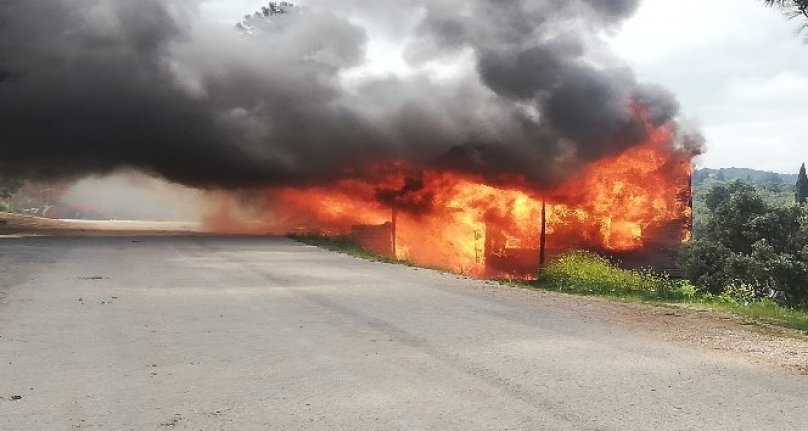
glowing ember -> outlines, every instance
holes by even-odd
[[[328,235],[348,235],[355,231],[357,226],[380,226],[377,231],[395,238],[395,245],[379,251],[395,252],[397,258],[425,266],[445,268],[459,273],[483,277],[529,277],[537,268],[543,200],[546,204],[547,243],[549,255],[573,248],[580,248],[619,252],[642,249],[652,235],[671,226],[684,227],[690,216],[687,196],[692,154],[673,148],[671,126],[649,130],[649,140],[615,157],[603,158],[555,189],[540,189],[517,177],[507,184],[489,184],[481,177],[448,171],[428,170],[419,171],[403,162],[382,163],[346,175],[346,179],[327,186],[272,188],[262,192],[266,202],[257,218],[254,213],[247,218],[254,220],[251,228],[228,213],[212,219],[211,223],[221,230],[225,227],[279,234],[313,232]],[[684,229],[677,232],[679,242],[686,239]]]

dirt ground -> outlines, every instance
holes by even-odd
[[[581,305],[583,309],[590,305],[600,308],[608,309],[615,321],[621,321],[635,325],[666,340],[700,346],[704,348],[737,356],[754,362],[782,367],[796,374],[808,375],[808,334],[801,331],[778,327],[723,312],[677,306],[666,307],[642,304],[616,302],[604,299],[586,298]]]
[[[201,224],[193,222],[153,222],[118,220],[106,220],[102,221],[88,220],[57,220],[17,214],[0,212],[0,236],[53,236],[76,235],[90,236],[129,235],[162,235],[199,233],[202,229]]]

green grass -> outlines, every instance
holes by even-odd
[[[603,257],[591,253],[575,251],[561,257],[548,266],[538,281],[523,286],[547,290],[590,296],[596,296],[628,301],[642,302],[660,305],[683,305],[695,308],[718,310],[753,319],[759,322],[808,332],[808,311],[789,309],[781,306],[770,300],[750,300],[746,298],[740,299],[731,294],[716,296],[699,292],[689,282],[676,280],[644,270],[636,271],[622,269]]]
[[[600,297],[622,301],[639,302],[660,305],[677,305],[692,308],[721,311],[752,319],[761,323],[808,332],[808,311],[787,309],[769,300],[757,301],[738,299],[732,295],[716,296],[698,292],[696,288],[686,281],[673,280],[663,275],[656,274],[649,270],[638,271],[622,269],[604,257],[589,252],[573,251],[558,258],[546,268],[538,281],[532,282],[511,281],[503,282],[519,287],[553,291],[579,295]],[[403,264],[413,266],[411,262],[399,261],[367,251],[348,237],[328,237],[317,235],[291,236],[302,243],[376,262]]]
[[[756,301],[748,304],[719,300],[708,300],[699,301],[698,304],[710,309],[715,309],[726,312],[753,319],[767,324],[799,330],[808,333],[808,311],[802,310],[797,310],[785,308],[769,300]]]
[[[292,235],[291,238],[305,244],[322,248],[327,250],[341,253],[375,262],[409,264],[406,262],[400,261],[371,252],[363,248],[352,239],[344,236],[330,237],[319,235]]]
[[[329,237],[321,235],[309,234],[304,235],[289,235],[290,238],[305,244],[322,248],[328,250],[375,262],[404,265],[409,267],[434,271],[449,274],[458,275],[457,273],[443,267],[418,265],[411,261],[407,260],[397,260],[386,256],[380,255],[363,248],[351,238],[346,236]]]

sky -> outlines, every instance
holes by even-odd
[[[764,8],[757,0],[645,0],[636,14],[615,33],[607,36],[615,52],[634,69],[640,80],[662,84],[677,95],[688,120],[701,128],[707,140],[707,151],[697,163],[701,167],[747,167],[789,173],[796,170],[802,161],[808,161],[808,83],[808,47],[796,33],[797,21],[788,22],[777,10]],[[407,67],[396,48],[379,35],[372,35],[368,50],[370,64],[364,69],[383,73],[399,71]],[[211,18],[227,22],[236,20],[247,11],[254,10],[263,3],[255,0],[211,1],[205,8],[205,13]]]
[[[786,21],[778,11],[761,7],[760,2],[752,0],[646,0],[637,13],[612,40],[616,52],[633,66],[641,80],[659,82],[677,94],[687,116],[701,126],[707,140],[707,151],[697,164],[708,167],[749,167],[786,173],[796,172],[803,161],[808,161],[808,68],[808,47],[796,33],[797,21]]]

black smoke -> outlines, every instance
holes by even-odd
[[[520,173],[539,183],[558,182],[578,166],[641,143],[646,132],[633,107],[638,103],[648,110],[647,119],[660,125],[678,119],[676,99],[659,87],[639,84],[629,69],[609,53],[601,36],[633,14],[640,0],[310,0],[286,13],[254,20],[239,29],[200,19],[200,0],[0,0],[0,169],[8,175],[41,179],[76,177],[133,167],[173,181],[199,187],[237,187],[319,181],[341,174],[345,168],[380,160],[405,159],[420,167],[439,165],[491,176]],[[380,33],[389,39],[406,40],[405,57],[414,70],[433,62],[459,64],[452,77],[436,78],[427,73],[345,78],[365,62],[368,44]]]

